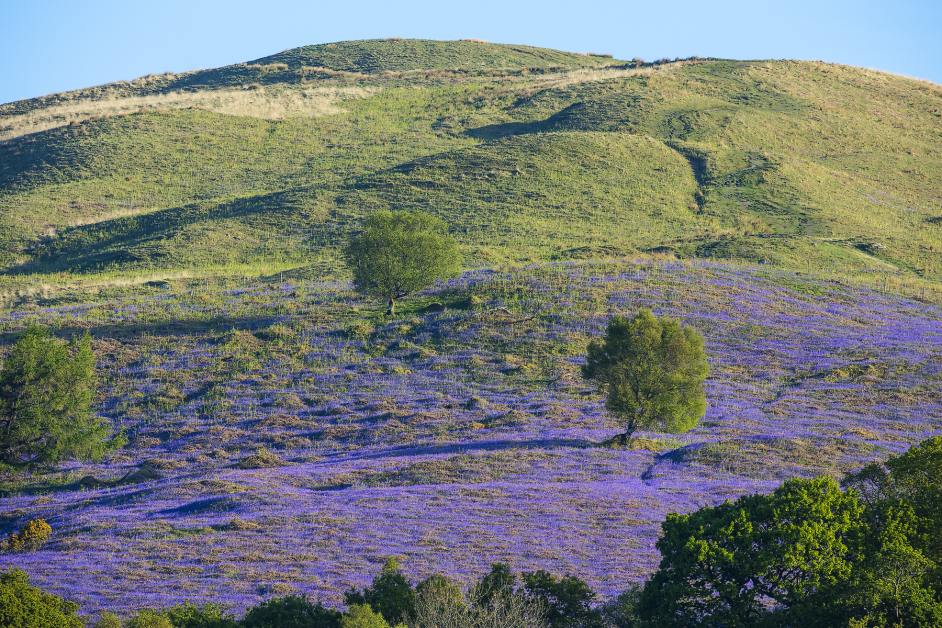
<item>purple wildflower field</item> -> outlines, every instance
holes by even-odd
[[[33,319],[63,331],[92,331],[101,374],[101,413],[125,429],[130,444],[101,464],[76,465],[0,501],[4,530],[42,516],[54,527],[52,541],[37,552],[0,556],[0,567],[23,567],[37,585],[75,600],[88,612],[169,606],[182,600],[218,601],[239,611],[267,597],[301,590],[335,603],[347,587],[364,584],[388,555],[402,556],[406,572],[418,579],[440,570],[469,582],[496,561],[578,575],[606,596],[615,594],[655,569],[659,526],[668,512],[688,511],[749,492],[768,491],[790,476],[836,475],[903,449],[942,428],[942,310],[938,306],[771,269],[710,263],[620,262],[549,264],[506,272],[472,271],[413,300],[395,322],[382,322],[378,306],[364,302],[343,282],[307,280],[257,281],[238,286],[187,285],[106,290],[71,303],[20,307],[2,314],[0,329],[12,333]],[[643,433],[632,451],[597,446],[621,427],[603,411],[600,394],[578,374],[586,344],[614,313],[631,313],[643,306],[681,319],[704,334],[710,361],[707,414],[699,427],[683,435]]]

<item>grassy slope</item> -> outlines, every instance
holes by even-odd
[[[251,62],[259,65],[283,63],[294,69],[306,66],[326,68],[339,71],[369,73],[393,71],[457,69],[466,70],[489,70],[513,68],[527,68],[534,69],[598,67],[615,63],[609,56],[577,54],[530,46],[494,44],[472,40],[450,41],[403,39],[351,41],[305,46],[289,50]]]
[[[854,68],[815,63],[702,61],[667,64],[626,74],[597,69],[612,60],[522,47],[463,42],[386,40],[303,47],[253,62],[289,74],[307,65],[360,73],[354,77],[314,78],[326,85],[361,84],[368,73],[388,73],[371,83],[373,95],[341,102],[338,114],[273,120],[186,109],[91,120],[0,143],[0,217],[9,260],[17,271],[169,270],[218,263],[301,262],[314,256],[333,268],[332,247],[364,212],[377,207],[425,207],[446,216],[477,262],[528,261],[648,251],[771,262],[790,268],[938,279],[942,276],[942,121],[942,91],[938,86]],[[489,76],[389,75],[394,71],[523,67],[554,69],[553,75],[513,73],[498,79]],[[203,73],[200,81],[229,81]]]

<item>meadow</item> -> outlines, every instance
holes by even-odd
[[[138,288],[110,288],[91,298],[7,310],[0,324],[8,335],[34,320],[63,333],[89,329],[102,362],[102,413],[126,431],[131,444],[102,464],[73,464],[56,474],[25,479],[5,488],[6,522],[43,516],[56,530],[52,541],[37,552],[0,556],[0,564],[23,566],[37,584],[81,602],[84,611],[165,607],[181,600],[218,601],[240,610],[270,596],[301,590],[335,603],[389,555],[402,556],[406,573],[418,578],[440,570],[468,582],[500,559],[520,568],[576,573],[607,596],[645,578],[657,564],[656,540],[663,517],[750,492],[771,490],[787,477],[841,474],[898,452],[937,430],[942,408],[942,308],[904,298],[846,287],[787,271],[725,264],[619,260],[538,265],[506,272],[475,271],[421,294],[392,322],[340,282],[298,278],[209,283],[184,280]],[[642,433],[629,451],[599,446],[621,426],[603,411],[598,393],[577,374],[587,338],[600,334],[609,315],[646,306],[681,319],[704,333],[710,358],[709,409],[700,427],[684,435]]]

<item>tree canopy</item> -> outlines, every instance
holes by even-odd
[[[617,316],[610,321],[604,339],[592,341],[588,346],[586,363],[581,370],[584,377],[598,382],[607,394],[606,408],[625,421],[626,431],[622,438],[625,442],[636,429],[658,429],[670,432],[684,432],[695,426],[707,409],[703,384],[709,371],[702,337],[698,332],[674,319],[656,316],[649,310],[643,309],[633,318]]]
[[[111,429],[107,422],[96,416],[92,410],[96,384],[95,363],[90,337],[86,335],[67,343],[51,336],[49,332],[38,327],[29,327],[17,341],[0,368],[0,464],[9,468],[18,468],[53,464],[67,458],[98,459],[116,442],[111,438]]]
[[[461,256],[456,242],[449,236],[445,223],[436,217],[418,211],[379,211],[367,218],[361,232],[351,237],[344,251],[344,257],[353,274],[355,288],[361,293],[385,299],[388,304],[388,314],[394,314],[395,301],[426,287],[434,282],[457,274],[461,267]]]
[[[942,625],[942,581],[939,577],[938,541],[942,527],[938,497],[942,479],[942,437],[932,438],[883,464],[873,464],[844,479],[845,491],[832,478],[791,479],[769,495],[752,495],[685,515],[671,514],[662,525],[663,535],[657,544],[662,556],[661,565],[644,587],[636,609],[642,618],[660,626],[722,625],[727,626],[928,626]]]
[[[21,628],[46,628],[53,626],[64,628],[81,628],[85,624],[77,615],[78,605],[32,586],[26,573],[17,568],[0,574],[0,626],[15,626]]]

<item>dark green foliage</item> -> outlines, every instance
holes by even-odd
[[[588,347],[586,363],[582,371],[585,378],[597,381],[607,394],[606,407],[626,423],[625,442],[636,429],[656,429],[671,432],[684,432],[695,426],[707,409],[703,383],[709,371],[702,337],[697,331],[673,319],[655,317],[650,310],[643,309],[633,319],[616,315],[610,322],[604,340],[591,342]]]
[[[457,244],[448,234],[445,223],[435,217],[419,212],[402,211],[398,212],[380,211],[367,218],[361,232],[351,238],[344,252],[345,258],[353,273],[355,288],[365,294],[380,297],[388,301],[390,314],[394,313],[395,300],[406,296],[429,285],[435,281],[455,275],[461,270],[461,259]]]
[[[884,503],[868,510],[869,532],[866,538],[866,560],[852,575],[843,592],[839,592],[837,599],[847,610],[849,614],[872,625],[911,626],[942,626],[942,585],[933,573],[938,567],[920,549],[926,539],[920,534],[918,517],[908,503]]]
[[[528,598],[541,604],[545,608],[547,624],[553,628],[584,627],[602,626],[600,613],[592,607],[596,595],[585,582],[575,576],[567,575],[560,578],[540,569],[539,571],[523,574],[523,592]]]
[[[379,575],[375,577],[371,585],[362,591],[350,590],[346,595],[346,603],[351,606],[357,604],[366,604],[381,614],[389,623],[393,625],[407,621],[409,617],[413,616],[415,609],[416,593],[412,586],[402,573],[398,561],[392,557],[387,559]]]
[[[638,613],[642,589],[640,586],[633,586],[605,604],[599,609],[604,625],[614,628],[633,628],[642,625]]]
[[[866,543],[867,559],[848,587],[846,604],[874,625],[942,625],[942,498],[942,437],[933,437],[899,456],[891,457],[884,465],[872,464],[845,479],[844,484],[862,495],[867,507],[866,513],[869,530]]]
[[[46,330],[30,326],[13,346],[0,371],[0,464],[15,468],[54,464],[66,458],[100,459],[113,443],[109,440],[110,426],[91,412],[95,391],[95,363],[90,337],[86,335],[68,344],[53,338]]]
[[[660,567],[644,588],[639,611],[644,618],[664,626],[694,626],[698,625],[749,626],[769,621],[777,622],[827,626],[834,620],[834,591],[848,580],[859,562],[866,529],[862,505],[854,493],[844,493],[830,477],[809,480],[791,479],[770,495],[752,495],[686,515],[670,514],[663,525],[663,535],[657,544],[662,556]]]
[[[339,628],[341,614],[318,603],[314,603],[302,596],[293,595],[269,600],[250,609],[240,623],[245,628]]]
[[[491,566],[491,571],[481,577],[474,588],[473,595],[480,603],[487,605],[495,598],[503,596],[505,597],[513,594],[516,587],[516,576],[512,571],[509,565],[505,563],[496,563]]]
[[[84,624],[77,615],[78,605],[55,596],[30,585],[28,575],[18,568],[0,574],[0,626],[22,628],[82,628]]]

